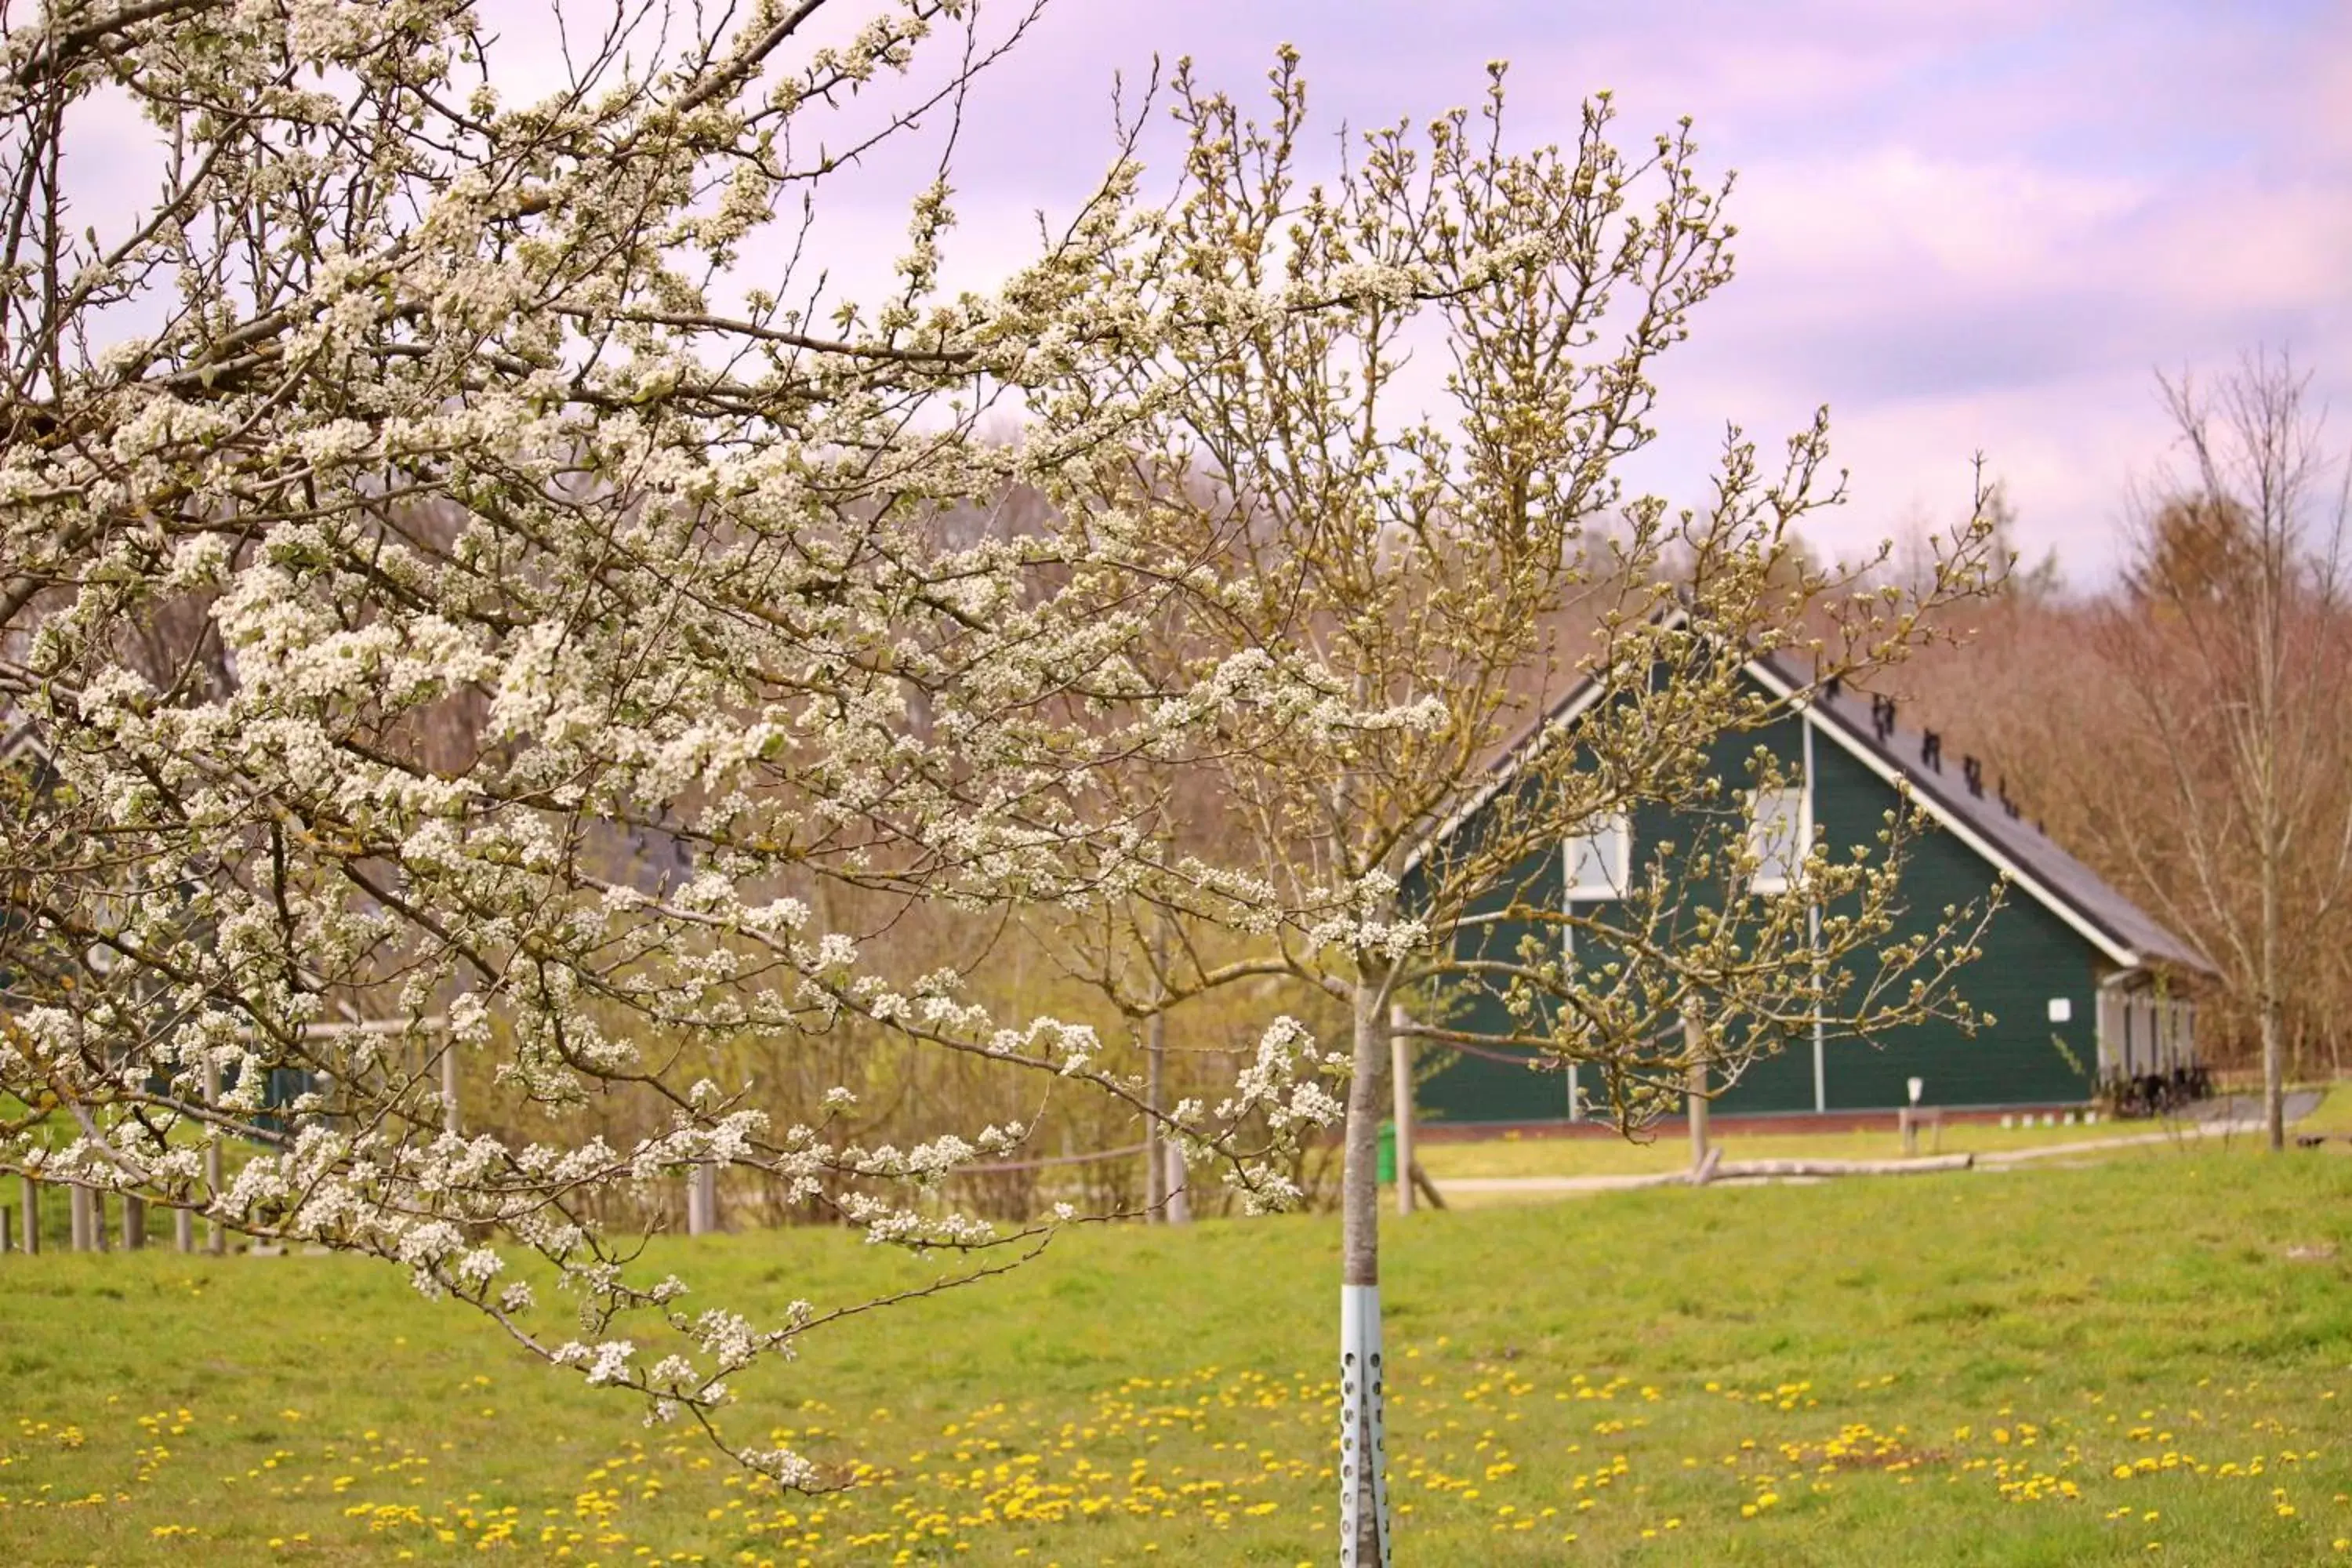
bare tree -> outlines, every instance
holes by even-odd
[[[2099,640],[2139,721],[2140,745],[2108,773],[2108,812],[2140,829],[2113,834],[2168,915],[2217,961],[2229,990],[2252,1012],[2261,1050],[2267,1141],[2283,1148],[2287,1012],[2292,988],[2323,968],[2352,884],[2352,795],[2342,787],[2352,749],[2345,716],[2352,692],[2352,630],[2347,630],[2342,572],[2352,466],[2324,445],[2324,412],[2309,401],[2309,377],[2283,354],[2254,353],[2213,385],[2183,375],[2160,381],[2164,404],[2179,435],[2179,465],[2157,475],[2135,528],[2127,590],[2096,617]],[[2170,809],[2144,809],[2151,791]]]

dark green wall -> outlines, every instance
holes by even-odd
[[[1832,1038],[1824,1047],[1827,1110],[1890,1109],[1904,1104],[1909,1076],[1924,1079],[1923,1103],[1949,1107],[2065,1103],[2087,1100],[2095,1052],[2095,984],[2101,960],[2094,947],[2032,896],[2012,886],[1984,938],[1982,956],[1960,973],[1956,991],[1993,1021],[1968,1036],[1957,1025],[1939,1021],[1906,1029],[1875,1042]],[[1459,1122],[1551,1121],[1566,1113],[1567,1077],[1462,1054],[1421,1087],[1419,1103],[1431,1120]],[[1833,856],[1843,858],[1851,845],[1872,845],[1898,798],[1891,786],[1828,734],[1815,734],[1814,821]],[[1930,826],[1909,840],[1903,874],[1906,931],[1931,927],[1944,908],[1984,900],[1997,883],[1995,867],[1952,836]],[[1809,1112],[1816,1108],[1814,1054],[1809,1042],[1753,1062],[1714,1102],[1718,1114]],[[1760,743],[1792,777],[1802,763],[1801,722],[1792,716],[1760,732],[1728,738],[1717,748],[1716,769],[1732,800],[1748,785],[1748,758]],[[1524,868],[1527,895],[1558,898],[1563,868],[1557,853]],[[1493,998],[1468,998],[1455,1020],[1483,1032],[1507,1028],[1508,1016]],[[1635,824],[1637,866],[1673,827],[1662,812],[1644,814]],[[2072,1021],[2051,1024],[2047,1004],[2058,996],[2072,1002]],[[1483,939],[1505,946],[1529,932],[1524,927]]]
[[[1456,1052],[1451,1064],[1422,1089],[1419,1104],[1433,1118],[1458,1121],[1500,1121],[1562,1119],[1569,1114],[1568,1082],[1565,1072],[1535,1067],[1531,1054],[1521,1062]],[[1557,910],[1563,896],[1565,864],[1561,852],[1528,856],[1518,866],[1510,883],[1482,895],[1470,905],[1473,914],[1497,913],[1517,901]],[[1528,1023],[1514,1018],[1499,993],[1465,984],[1453,992],[1444,1023],[1449,1027],[1499,1039],[1528,1032]],[[1517,962],[1520,942],[1538,933],[1531,921],[1504,921],[1487,927],[1467,926],[1457,931],[1454,946],[1457,958]],[[1409,878],[1402,897],[1410,908],[1419,891]],[[1459,831],[1475,837],[1478,825],[1475,819]]]
[[[2091,944],[2031,893],[2009,887],[1983,940],[1981,955],[1958,974],[1956,992],[1994,1020],[1969,1037],[1956,1024],[1940,1021],[1904,1030],[1874,1046],[1852,1040],[1832,1042],[1827,1051],[1828,1101],[1831,1110],[1886,1107],[1903,1104],[1907,1076],[1923,1078],[1925,1103],[1947,1106],[2061,1103],[2088,1100],[2095,1058],[2095,986],[2102,959]],[[1901,886],[1912,912],[1906,929],[1927,930],[1944,907],[1986,898],[1995,886],[1995,868],[1949,833],[1933,829],[1914,838],[1907,848]],[[1869,841],[1895,799],[1891,787],[1832,740],[1816,737],[1816,816],[1835,846]],[[2061,1025],[2048,1021],[2048,1003],[2060,996],[2072,1002],[2072,1020]]]

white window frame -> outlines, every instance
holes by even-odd
[[[1766,790],[1746,791],[1748,850],[1759,858],[1759,868],[1749,876],[1748,892],[1759,895],[1781,895],[1802,884],[1802,867],[1812,851],[1814,837],[1811,793],[1806,781],[1780,785],[1768,793],[1779,798],[1796,797],[1797,831],[1788,867],[1772,870],[1759,833],[1767,820],[1759,810]]]
[[[1633,844],[1633,825],[1629,813],[1618,811],[1601,814],[1593,820],[1591,831],[1567,838],[1562,845],[1565,898],[1568,903],[1612,901],[1623,899],[1630,887]],[[1603,862],[1602,871],[1610,881],[1580,884],[1577,879],[1588,846],[1593,849],[1591,858]],[[1613,864],[1604,850],[1614,848]]]

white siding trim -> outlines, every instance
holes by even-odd
[[[1571,907],[1578,902],[1601,902],[1622,900],[1633,883],[1633,826],[1632,813],[1620,810],[1606,812],[1588,825],[1591,831],[1567,838],[1562,843],[1564,901]],[[1580,847],[1605,835],[1614,836],[1616,854],[1612,864],[1603,867],[1603,873],[1613,879],[1601,884],[1579,883],[1576,879]]]
[[[1797,795],[1797,821],[1789,847],[1795,857],[1794,864],[1784,863],[1785,874],[1775,877],[1759,871],[1748,879],[1748,892],[1759,896],[1780,896],[1801,885],[1803,861],[1811,853],[1813,837],[1812,797],[1809,783],[1801,781],[1793,789],[1785,785],[1770,792],[1755,788],[1745,792],[1748,815],[1748,850],[1759,853],[1757,828],[1764,824],[1763,805],[1768,794],[1777,798],[1792,793]]]
[[[1809,941],[1815,961],[1815,1001],[1811,1044],[1815,1108],[1817,1113],[1826,1113],[1826,1075],[1825,1023],[1821,1014],[1820,974],[1821,910],[1818,901],[1809,901],[1808,913]],[[1814,808],[1816,780],[1812,723],[1801,725],[1805,816],[1808,829],[1804,853],[1809,857],[1813,851],[1812,830],[1818,817]]]

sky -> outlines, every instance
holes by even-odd
[[[1510,60],[1514,121],[1528,142],[1568,141],[1587,94],[1613,89],[1622,146],[1693,117],[1707,169],[1737,172],[1738,279],[1694,317],[1694,335],[1663,367],[1662,437],[1630,476],[1680,502],[1698,499],[1727,421],[1772,447],[1828,404],[1838,461],[1851,471],[1848,504],[1812,527],[1816,543],[1847,555],[1921,519],[1947,524],[1967,515],[1973,453],[2009,488],[2026,554],[2055,547],[2071,581],[2089,588],[2114,571],[2135,489],[2166,459],[2171,434],[2158,396],[2157,373],[2220,375],[2254,349],[2287,350],[2312,374],[2339,446],[2352,437],[2352,11],[2340,0],[1654,0],[1643,5],[1489,0],[1056,0],[1017,51],[983,79],[956,146],[957,271],[972,281],[1017,255],[1034,211],[1068,212],[1108,155],[1111,84],[1189,53],[1207,83],[1254,95],[1280,43],[1301,48],[1318,128],[1416,120],[1477,99],[1488,59]],[[867,214],[878,240],[904,233],[903,207]]]
[[[1511,61],[1512,120],[1522,144],[1572,141],[1586,96],[1613,90],[1620,146],[1636,147],[1690,115],[1709,172],[1736,172],[1737,279],[1693,317],[1693,336],[1659,367],[1661,439],[1629,466],[1627,479],[1681,505],[1699,500],[1728,422],[1772,451],[1827,404],[1837,461],[1850,470],[1847,505],[1808,524],[1816,547],[1849,558],[1904,529],[1966,517],[1975,453],[2008,489],[2026,556],[2055,548],[2070,582],[2093,588],[2113,575],[2132,510],[2172,446],[2157,374],[2220,376],[2252,350],[2288,351],[2311,374],[2339,452],[2352,436],[2352,5],[2339,0],[1052,0],[1029,35],[975,87],[954,144],[951,172],[961,219],[947,253],[951,285],[988,285],[1034,253],[1036,214],[1066,218],[1093,189],[1112,155],[1112,86],[1124,76],[1130,105],[1155,67],[1190,54],[1203,82],[1251,99],[1282,43],[1300,48],[1318,132],[1426,119],[1481,96],[1488,60]],[[906,234],[908,199],[938,163],[945,117],[829,187],[819,252],[846,294],[878,295]],[[562,68],[549,5],[579,27],[610,13],[608,0],[481,0],[496,34],[494,81],[509,105],[550,89]],[[143,134],[122,104],[79,151],[92,197],[146,174],[131,149]],[[840,0],[821,27],[843,33],[871,10],[866,0]],[[999,34],[1027,0],[983,0],[983,26]]]

